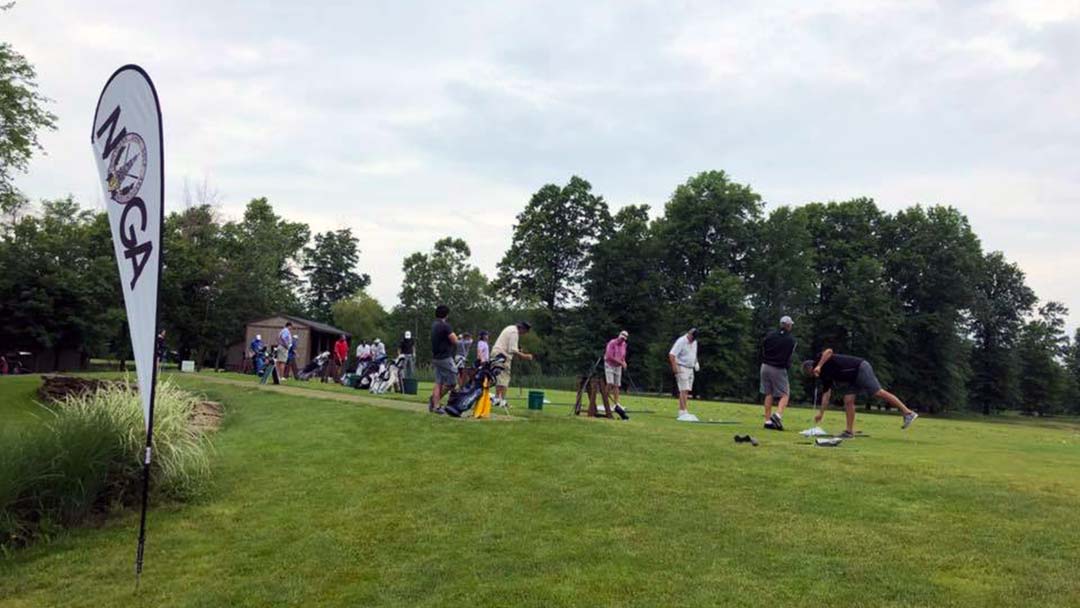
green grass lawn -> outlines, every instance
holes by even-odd
[[[810,410],[791,410],[786,433],[761,430],[759,407],[698,402],[692,409],[703,419],[736,420],[736,425],[692,425],[674,422],[674,400],[628,397],[627,408],[655,410],[626,422],[582,419],[567,415],[572,394],[548,391],[546,410],[529,413],[518,400],[513,411],[522,421],[475,423],[333,400],[344,388],[303,382],[310,398],[260,389],[250,377],[216,375],[252,382],[244,387],[218,383],[206,376],[177,376],[177,382],[227,404],[226,424],[217,435],[214,490],[200,503],[152,509],[143,586],[135,592],[132,573],[138,514],[123,513],[99,528],[77,529],[0,559],[0,606],[312,606],[554,606],[1080,606],[1080,524],[1080,423],[1008,419],[1008,424],[924,418],[902,433],[899,416],[860,414],[858,426],[869,435],[833,449],[811,447],[793,431],[809,426]],[[34,378],[1,378],[0,425],[32,424]],[[733,444],[732,435],[750,432],[763,441],[759,448]],[[831,412],[823,426],[841,431],[842,413]]]

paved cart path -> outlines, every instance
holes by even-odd
[[[193,377],[208,382],[270,391],[308,398],[332,400],[383,408],[422,413],[427,413],[426,404],[377,397],[360,391],[355,394],[351,394],[305,388],[301,386],[286,384],[275,385],[271,384],[260,384],[256,381],[248,381],[198,374]],[[528,418],[519,416],[496,414],[492,411],[490,420],[501,421],[524,421]],[[465,421],[481,421],[471,417],[471,412],[469,417],[459,419]]]

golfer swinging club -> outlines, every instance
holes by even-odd
[[[687,411],[687,402],[689,394],[693,386],[695,371],[699,369],[697,357],[697,343],[696,339],[698,330],[692,327],[686,334],[678,338],[669,352],[668,357],[671,368],[675,378],[679,393],[679,413],[676,420],[687,422],[698,422],[698,418]]]
[[[834,384],[838,382],[844,385],[844,401],[846,416],[846,429],[840,438],[850,438],[854,436],[855,400],[857,394],[865,394],[880,398],[903,413],[902,429],[907,429],[919,415],[910,409],[896,396],[882,388],[870,364],[866,360],[853,356],[837,354],[831,349],[825,349],[815,361],[809,360],[803,362],[803,368],[805,372],[821,379],[823,391],[818,412],[814,417],[815,424],[820,423],[829,402]]]

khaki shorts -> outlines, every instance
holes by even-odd
[[[623,368],[620,366],[613,366],[605,365],[605,378],[608,385],[621,386],[621,379]]]
[[[508,388],[510,385],[511,371],[510,366],[508,361],[505,368],[499,375],[496,381],[496,386],[499,387]]]
[[[275,361],[282,363],[286,363],[288,359],[288,349],[278,345],[275,352]]]
[[[694,379],[694,370],[692,369],[680,367],[678,373],[676,373],[676,380],[679,392],[688,392],[692,390]]]

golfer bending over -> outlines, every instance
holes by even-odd
[[[677,417],[677,421],[698,422],[698,418],[687,410],[687,402],[689,394],[693,386],[695,371],[699,369],[697,357],[697,345],[696,338],[698,332],[696,328],[691,328],[686,334],[678,338],[669,352],[668,359],[675,378],[679,393],[679,413]]]
[[[433,324],[431,333],[432,353],[432,363],[435,374],[435,381],[429,403],[429,412],[443,413],[440,404],[443,395],[448,394],[456,384],[457,378],[457,370],[454,360],[454,355],[458,338],[447,321],[449,311],[449,307],[445,305],[438,305],[435,311],[435,320]]]
[[[762,363],[760,369],[760,391],[764,396],[764,428],[783,431],[782,417],[789,401],[789,386],[788,369],[798,341],[790,334],[794,323],[791,317],[785,315],[780,320],[780,328],[769,331],[763,340],[762,355]],[[777,410],[774,414],[772,408],[774,398],[778,400]]]
[[[832,349],[825,349],[818,358],[816,364],[814,360],[803,361],[803,370],[821,379],[823,392],[820,403],[820,408],[814,419],[816,424],[820,423],[829,402],[834,384],[841,383],[844,388],[844,401],[846,416],[846,430],[840,437],[849,438],[854,436],[855,400],[857,394],[864,394],[880,398],[900,410],[903,414],[902,429],[906,429],[919,416],[894,395],[882,388],[869,362],[854,356],[835,354]]]
[[[508,408],[506,394],[511,375],[511,365],[515,356],[519,356],[525,360],[533,360],[533,355],[520,350],[519,345],[519,337],[530,332],[531,326],[527,321],[520,321],[514,325],[510,325],[504,328],[496,340],[491,350],[491,358],[501,355],[505,356],[504,371],[499,374],[496,383],[496,398],[492,401],[492,405]]]

